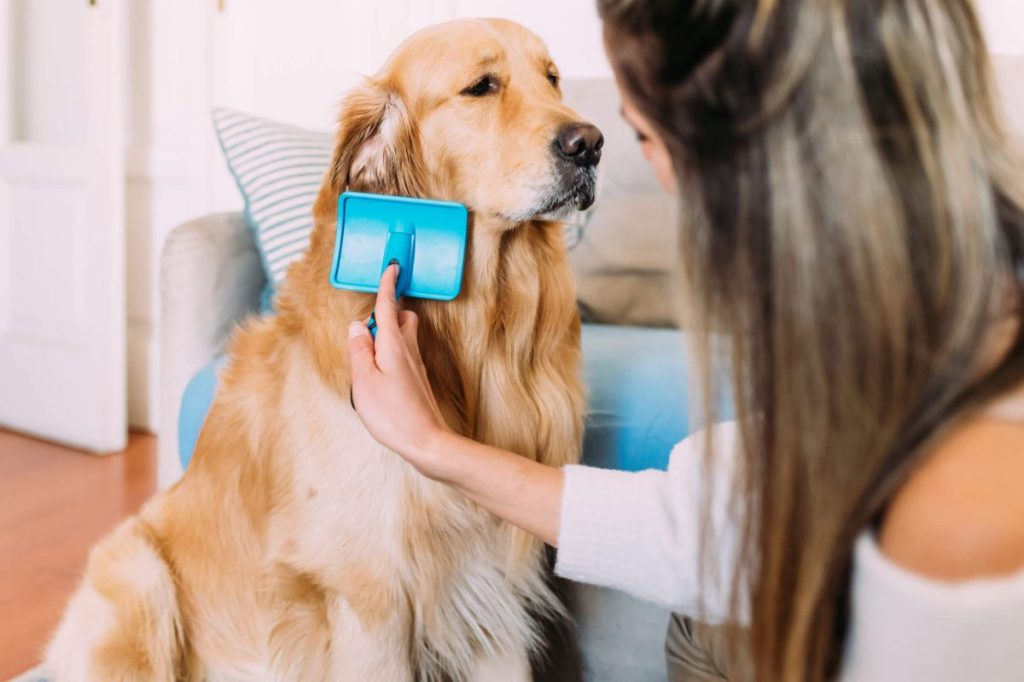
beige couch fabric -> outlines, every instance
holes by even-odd
[[[670,275],[674,261],[674,200],[661,189],[635,138],[635,133],[621,118],[619,97],[614,81],[608,79],[568,80],[563,85],[565,101],[603,131],[605,144],[599,171],[599,187],[597,201],[582,232],[581,239],[569,254],[577,280],[579,299],[586,321],[651,326],[675,326]]]

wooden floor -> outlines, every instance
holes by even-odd
[[[0,680],[5,680],[38,663],[40,653],[59,618],[64,605],[76,585],[90,547],[119,521],[135,512],[155,491],[156,471],[156,440],[153,436],[133,434],[125,452],[102,457],[95,456],[0,430]]]

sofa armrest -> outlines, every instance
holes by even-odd
[[[253,236],[240,213],[227,213],[202,217],[180,225],[172,231],[165,242],[161,258],[161,397],[158,466],[158,485],[162,490],[181,476],[177,444],[177,428],[181,397],[190,378],[222,352],[235,323],[258,308],[260,294],[266,279]]]

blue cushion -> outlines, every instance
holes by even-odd
[[[589,393],[589,415],[587,419],[583,461],[594,466],[627,470],[666,467],[671,448],[689,433],[683,335],[674,330],[583,324],[584,374]],[[179,422],[179,452],[183,467],[187,467],[204,418],[214,397],[217,373],[225,360],[219,357],[196,375],[189,384],[183,396]]]
[[[585,463],[592,466],[634,471],[652,468],[665,469],[673,446],[690,432],[683,334],[676,330],[588,324],[583,326],[582,342],[585,380],[588,390],[588,412],[583,453]]]
[[[189,382],[182,397],[178,428],[178,454],[183,469],[187,468],[190,461],[203,424],[214,398],[218,382],[219,371],[227,363],[227,356],[222,355],[216,358],[194,376]]]

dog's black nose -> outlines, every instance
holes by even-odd
[[[565,126],[558,132],[555,143],[555,150],[561,157],[574,163],[579,166],[586,167],[597,165],[600,160],[604,141],[602,133],[596,126],[586,123],[572,123]]]

